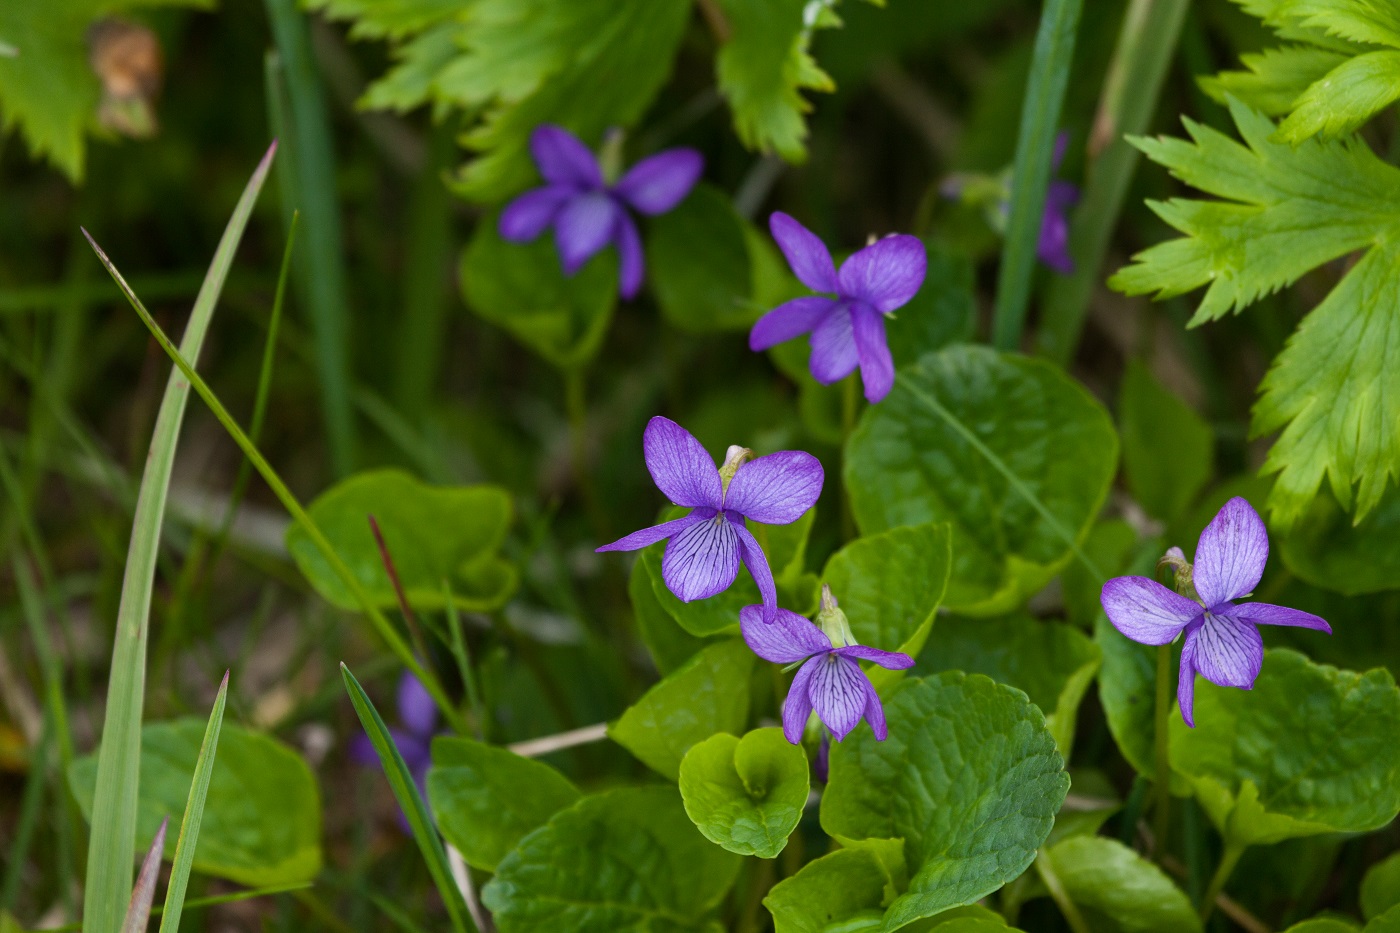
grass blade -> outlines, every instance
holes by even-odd
[[[1084,0],[1045,0],[1036,41],[1023,107],[1013,171],[1011,200],[1005,244],[999,270],[993,331],[993,345],[1004,351],[1018,351],[1030,297],[1031,283],[1058,125],[1073,57],[1077,29]]]
[[[159,542],[176,446],[190,385],[179,370],[171,372],[158,416],[137,502],[120,601],[98,765],[84,901],[86,933],[116,933],[131,894],[131,866],[134,861],[142,716],[151,600]],[[184,357],[197,359],[216,304],[256,198],[266,178],[276,147],[275,142],[255,170],[226,228],[196,301],[182,343]]]
[[[455,930],[465,933],[476,929],[469,916],[460,891],[453,880],[445,849],[419,790],[386,725],[359,683],[343,662],[341,668],[343,680],[357,714],[376,751],[395,797],[408,820],[413,835],[426,861],[430,873],[446,905]]]
[[[161,862],[169,819],[165,817],[162,821],[141,866],[121,928],[121,933],[144,933],[148,924]]]
[[[226,671],[218,691],[196,763],[191,789],[179,834],[160,927],[161,933],[177,933],[192,864],[213,769],[228,689],[229,675]]]

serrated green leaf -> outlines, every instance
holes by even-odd
[[[1381,668],[1360,674],[1313,663],[1290,649],[1266,650],[1262,672],[1251,691],[1217,687],[1199,677],[1196,684],[1195,729],[1188,729],[1177,713],[1171,720],[1170,753],[1173,770],[1185,778],[1215,826],[1235,845],[1250,845],[1327,832],[1362,832],[1383,826],[1400,813],[1400,747],[1390,739],[1400,727],[1400,692],[1389,672]]]
[[[1040,711],[1021,692],[981,676],[954,671],[899,683],[884,700],[890,738],[879,743],[865,726],[831,749],[830,780],[821,805],[821,825],[829,834],[846,839],[902,839],[910,877],[908,888],[885,910],[883,930],[889,931],[946,909],[975,902],[1024,872],[1050,830],[1070,783]]]
[[[1082,836],[1064,841],[1046,850],[1045,855],[1073,903],[1095,921],[1092,928],[1097,933],[1193,933],[1202,929],[1201,923],[1189,899],[1162,870],[1119,842],[1104,837]]]
[[[1353,42],[1386,45],[1400,48],[1400,9],[1390,3],[1373,0],[1289,0],[1281,5],[1283,14],[1298,19],[1302,26],[1320,31],[1329,36],[1336,37]]]
[[[741,639],[730,639],[706,647],[654,686],[608,727],[609,737],[625,747],[641,761],[669,779],[677,779],[682,759],[691,746],[719,732],[741,733],[746,725],[750,703],[748,682],[755,658]]]
[[[687,818],[679,795],[673,787],[652,786],[620,789],[584,798],[523,839],[517,848],[502,861],[494,878],[483,888],[482,899],[502,933],[529,933],[549,929],[579,933],[680,933],[687,930],[719,933],[722,929],[711,915],[735,879],[741,859],[706,841]]]
[[[1219,103],[1224,104],[1232,97],[1255,109],[1273,116],[1285,115],[1290,112],[1296,100],[1312,85],[1347,60],[1346,56],[1335,51],[1309,46],[1287,46],[1241,55],[1241,61],[1247,70],[1221,72],[1213,76],[1203,76],[1197,80],[1203,90]]]
[[[1387,912],[1393,907],[1400,905],[1400,853],[1396,853],[1373,865],[1367,871],[1360,886],[1360,905],[1363,916],[1369,920]]]
[[[1400,589],[1400,513],[1400,489],[1390,488],[1379,503],[1362,521],[1354,523],[1328,491],[1321,491],[1298,522],[1278,542],[1279,553],[1289,570],[1309,584],[1353,596]]]
[[[508,243],[497,232],[497,214],[482,218],[461,259],[461,280],[466,303],[484,319],[508,331],[524,345],[558,367],[566,369],[581,366],[591,360],[600,347],[616,305],[617,261],[615,250],[608,249],[588,261],[573,278],[564,276],[553,237],[545,235],[530,243]]]
[[[1319,134],[1325,138],[1336,138],[1357,129],[1373,115],[1400,98],[1400,52],[1386,50],[1366,53],[1343,62],[1305,90],[1294,103],[1292,112],[1279,126],[1277,134],[1281,140],[1295,144]]]
[[[691,747],[680,764],[679,785],[687,814],[706,838],[730,852],[772,859],[779,855],[800,821],[809,791],[809,765],[803,749],[787,742],[780,728],[763,728],[746,733],[741,739],[721,732]]]
[[[500,861],[528,834],[546,823],[557,812],[576,803],[581,794],[569,780],[549,765],[468,738],[438,737],[432,741],[432,765],[427,778],[427,792],[439,830],[471,866],[487,871],[495,871]]]
[[[1400,412],[1390,400],[1400,398],[1400,371],[1386,363],[1390,320],[1398,313],[1394,274],[1400,251],[1392,242],[1400,232],[1400,171],[1382,162],[1361,141],[1325,142],[1310,140],[1295,148],[1272,140],[1273,123],[1236,101],[1230,107],[1245,144],[1235,142],[1218,131],[1187,121],[1194,143],[1173,139],[1135,140],[1140,149],[1185,182],[1227,201],[1174,200],[1151,205],[1165,220],[1187,236],[1150,247],[1109,281],[1112,286],[1130,294],[1154,292],[1161,298],[1209,285],[1192,323],[1214,320],[1294,281],[1309,269],[1357,250],[1368,250],[1305,320],[1265,376],[1251,429],[1256,436],[1281,430],[1262,471],[1279,474],[1269,501],[1273,523],[1284,529],[1298,519],[1325,477],[1339,500],[1361,519],[1376,505],[1400,461]]]
[[[443,71],[460,53],[459,41],[464,27],[458,22],[450,21],[436,25],[398,46],[394,51],[395,64],[385,75],[368,87],[358,102],[359,106],[369,109],[385,109],[404,113],[433,100],[438,90],[438,81]]]
[[[1129,488],[1137,502],[1152,516],[1166,522],[1174,521],[1194,500],[1211,476],[1214,439],[1210,428],[1197,413],[1157,381],[1141,363],[1131,360],[1125,375],[1120,395],[1120,426],[1123,448],[1123,464]]]
[[[218,758],[210,782],[192,865],[196,871],[255,887],[314,880],[321,867],[321,800],[315,780],[301,755],[274,739],[227,723],[221,727]],[[137,826],[139,838],[152,838],[162,819],[185,808],[207,724],[203,719],[190,718],[146,725],[142,730]],[[68,772],[69,786],[85,817],[90,819],[97,773],[96,754],[77,758]],[[167,838],[166,857],[173,857],[177,839]]]
[[[319,12],[329,20],[352,22],[350,37],[357,39],[401,39],[421,32],[462,14],[466,5],[460,0],[303,0],[303,7]]]
[[[1014,609],[1065,566],[1086,536],[1108,492],[1117,462],[1117,437],[1105,410],[1092,396],[1054,365],[981,347],[957,346],[924,357],[917,365],[901,372],[889,397],[864,412],[847,445],[844,475],[856,521],[864,535],[904,525],[947,521],[952,527],[953,568],[945,600],[949,607],[966,614],[996,614]]]
[[[422,609],[441,609],[445,604],[443,580],[449,580],[455,603],[467,611],[485,611],[501,606],[514,590],[517,580],[515,569],[497,555],[514,511],[507,491],[495,486],[438,487],[426,484],[402,470],[388,469],[361,472],[339,483],[314,500],[307,510],[379,608],[397,608],[397,599],[369,523],[370,515],[377,520],[410,605]],[[321,596],[342,609],[359,610],[362,605],[298,523],[287,529],[287,547],[302,572]]]
[[[1075,720],[1080,702],[1100,664],[1100,652],[1096,644],[1078,628],[1063,623],[1043,622],[1025,615],[994,619],[971,619],[948,616],[939,621],[939,634],[919,658],[917,674],[956,670],[981,674],[1021,690],[1045,713],[1048,725],[1062,754],[1067,758],[1073,742]]]

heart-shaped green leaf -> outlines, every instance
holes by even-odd
[[[706,838],[735,854],[774,858],[785,848],[788,837],[799,823],[809,790],[809,765],[802,749],[787,742],[779,728],[764,728],[749,732],[741,739],[729,734],[717,734],[691,747],[680,764],[679,784],[687,813]]]
[[[1094,918],[1093,929],[1102,933],[1197,933],[1203,928],[1196,912],[1186,894],[1159,868],[1116,840],[1094,836],[1081,836],[1066,840],[1046,850],[1044,856],[1071,900],[1086,916]]]

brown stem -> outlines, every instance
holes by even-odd
[[[368,520],[380,554],[382,562],[394,590],[397,601],[415,648],[423,664],[428,663],[429,659],[422,633],[415,615],[407,599],[394,563],[377,521],[373,515],[369,515]]]

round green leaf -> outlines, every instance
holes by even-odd
[[[193,862],[194,870],[254,888],[314,880],[321,867],[321,803],[316,782],[304,760],[293,750],[273,738],[225,723],[222,727]],[[207,722],[199,718],[147,724],[142,728],[137,827],[138,838],[151,839],[165,816],[177,824],[185,810]],[[70,788],[85,817],[90,820],[96,782],[97,755],[76,758],[68,773]],[[165,858],[173,858],[178,833],[167,835]]]
[[[546,234],[527,244],[502,241],[497,231],[498,214],[483,216],[462,256],[460,275],[466,303],[482,318],[503,328],[531,350],[560,368],[575,368],[588,362],[600,348],[616,304],[617,262],[614,248],[607,248],[586,263],[573,278],[564,276],[553,237]]]
[[[1312,663],[1292,650],[1267,650],[1262,671],[1252,691],[1216,687],[1200,677],[1196,684],[1195,729],[1188,729],[1177,713],[1172,718],[1170,736],[1171,767],[1187,779],[1208,815],[1225,837],[1239,844],[1266,843],[1325,832],[1362,832],[1382,827],[1400,813],[1400,746],[1393,738],[1400,730],[1400,692],[1388,670],[1378,669],[1361,674]]]
[[[729,734],[717,734],[691,747],[680,764],[679,784],[687,814],[706,838],[735,854],[772,858],[777,856],[800,821],[809,790],[809,765],[804,751],[786,741],[780,728],[767,728],[750,731],[741,739]]]
[[[445,606],[443,580],[449,581],[456,604],[467,611],[486,611],[503,605],[517,585],[515,568],[496,555],[513,515],[509,493],[497,486],[442,487],[429,485],[398,469],[361,472],[335,485],[311,503],[308,512],[379,608],[394,608],[398,603],[369,523],[370,515],[377,521],[410,604],[423,610]],[[287,533],[287,547],[301,571],[322,597],[348,611],[362,606],[299,524],[292,524]]]
[[[473,867],[491,872],[525,835],[547,822],[553,814],[579,800],[580,792],[570,781],[549,765],[468,738],[440,737],[432,741],[432,765],[427,778],[428,795],[439,830]]]
[[[749,681],[755,657],[741,639],[727,639],[704,648],[654,686],[608,727],[609,736],[654,770],[673,780],[677,779],[682,759],[691,746],[719,732],[740,733],[746,725],[749,711]]]
[[[908,887],[885,911],[885,931],[949,908],[973,903],[1023,873],[1048,835],[1069,787],[1069,779],[1042,714],[1023,693],[982,676],[953,671],[921,679],[906,679],[893,689],[884,703],[890,736],[882,743],[864,726],[832,748],[829,783],[821,804],[821,824],[829,834],[846,839],[903,839],[905,857],[911,877]]]
[[[1116,840],[1095,836],[1082,836],[1069,839],[1046,850],[1045,855],[1069,897],[1097,933],[1195,933],[1203,927],[1189,899],[1159,868]]]
[[[502,933],[535,933],[552,930],[587,933],[679,933],[686,931],[720,932],[722,928],[711,916],[738,874],[740,859],[705,840],[687,818],[678,793],[671,787],[651,786],[616,790],[583,798],[577,804],[556,814],[547,824],[531,833],[501,862],[494,878],[483,888],[482,899]]]
[[[988,615],[1012,610],[1063,568],[1086,535],[1111,486],[1117,462],[1117,438],[1106,410],[1085,390],[1049,363],[971,346],[957,346],[923,357],[917,365],[901,370],[894,390],[878,405],[868,407],[848,443],[844,475],[856,521],[865,535],[899,526],[945,521],[951,523],[954,564],[945,602],[964,614]]]

